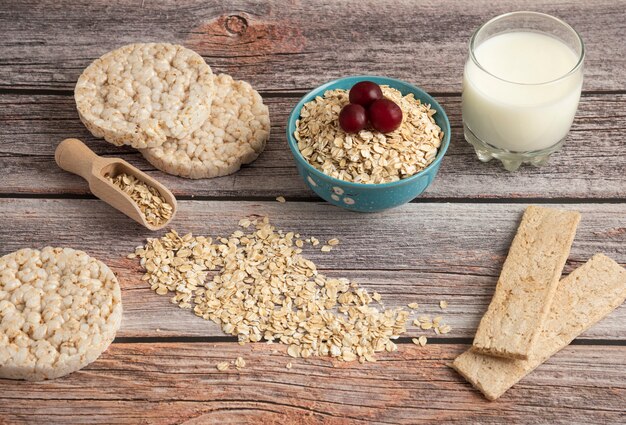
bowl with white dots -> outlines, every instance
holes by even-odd
[[[385,77],[368,76],[344,77],[343,78],[332,81],[317,88],[305,95],[293,109],[289,117],[286,131],[288,143],[299,173],[309,187],[319,196],[332,204],[349,210],[363,212],[375,212],[399,206],[409,202],[423,193],[436,177],[442,159],[446,152],[450,142],[450,126],[448,118],[444,110],[434,98],[419,88],[403,81]],[[323,96],[327,90],[342,89],[349,90],[354,84],[365,80],[374,82],[380,85],[387,85],[398,90],[404,95],[411,93],[423,103],[430,104],[435,111],[434,120],[444,133],[443,139],[433,162],[424,169],[409,177],[394,182],[375,184],[369,184],[350,182],[332,177],[315,168],[302,156],[295,138],[296,122],[300,117],[301,110],[306,103],[318,96]]]

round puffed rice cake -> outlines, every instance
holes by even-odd
[[[162,146],[140,150],[144,157],[157,168],[167,173],[193,179],[218,177],[233,173],[240,169],[241,165],[250,163],[256,159],[264,149],[270,132],[270,123],[269,112],[260,95],[248,82],[236,80],[226,74],[220,74],[214,77],[214,96],[210,115],[208,120],[188,138],[180,139],[168,139]]]
[[[122,316],[121,294],[118,282],[112,271],[103,263],[78,250],[47,247],[41,250],[25,249],[0,257],[0,378],[21,379],[36,381],[60,377],[80,369],[97,359],[113,340],[121,322]]]
[[[210,112],[213,90],[213,75],[211,69],[200,55],[182,46],[165,43],[141,43],[127,45],[105,54],[87,67],[77,81],[75,92],[75,99],[81,120],[94,136],[103,138],[114,145],[129,145],[136,148],[159,146],[169,138],[183,138],[189,136],[205,122]]]

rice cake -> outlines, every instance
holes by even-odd
[[[269,112],[260,95],[247,82],[235,80],[227,74],[221,74],[214,77],[214,94],[211,115],[199,130],[195,131],[191,137],[180,139],[168,139],[162,146],[140,150],[144,157],[157,168],[167,173],[193,179],[210,178],[231,174],[239,170],[242,164],[248,164],[255,160],[264,149],[270,132]]]
[[[122,310],[120,287],[114,274],[106,265],[83,252],[69,248],[58,248],[46,247],[41,250],[23,249],[4,256],[0,258],[0,378],[21,379],[36,381],[56,378],[78,370],[97,359],[113,340],[121,322]]]
[[[610,313],[626,300],[626,270],[604,254],[597,254],[560,282],[549,313],[529,360],[516,360],[494,357],[476,352],[471,349],[457,357],[451,366],[490,400],[495,400],[521,379],[553,355],[566,346],[575,338]]]
[[[580,213],[533,206],[529,206],[525,212],[502,269],[493,298],[479,325],[473,344],[475,350],[486,354],[510,358],[527,359],[533,347],[549,309],[571,247],[580,218]]]
[[[183,138],[189,136],[203,124],[209,116],[213,91],[213,75],[211,69],[200,55],[182,46],[165,43],[140,43],[127,45],[107,53],[88,66],[78,79],[75,89],[75,99],[80,119],[94,136],[103,138],[114,145],[129,145],[136,148],[159,146],[169,138]]]

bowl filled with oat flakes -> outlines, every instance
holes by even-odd
[[[287,139],[300,175],[313,191],[328,202],[346,209],[364,212],[375,212],[405,204],[421,194],[434,179],[450,142],[450,125],[446,113],[436,100],[418,87],[396,79],[376,76],[357,76],[338,79],[321,86],[305,95],[291,112],[287,127]]]

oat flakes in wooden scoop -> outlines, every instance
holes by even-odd
[[[170,191],[157,181],[128,163],[118,158],[104,158],[97,155],[78,139],[65,139],[58,146],[55,153],[55,159],[58,165],[63,169],[83,177],[89,184],[89,188],[94,195],[152,231],[158,230],[166,226],[174,216],[177,208],[176,199]]]

